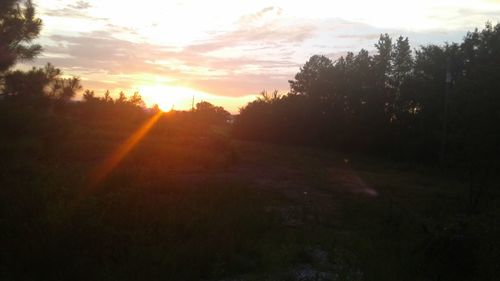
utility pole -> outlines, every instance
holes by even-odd
[[[445,165],[444,164],[446,160],[447,141],[448,135],[448,116],[449,98],[449,94],[451,86],[452,80],[452,76],[450,67],[451,63],[451,61],[449,57],[447,58],[446,67],[446,78],[445,82],[446,84],[445,88],[444,101],[444,105],[443,128],[443,134],[442,138],[441,147],[440,159],[441,165]]]
[[[195,99],[193,94],[192,99],[192,109],[190,110],[194,111],[194,99]]]

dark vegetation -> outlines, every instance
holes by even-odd
[[[334,62],[323,56],[313,56],[290,83],[292,91],[286,95],[264,93],[260,98],[244,107],[233,125],[228,112],[204,101],[190,111],[163,113],[154,126],[112,171],[96,184],[91,181],[93,174],[123,143],[158,112],[158,108],[146,109],[139,93],[114,97],[108,92],[100,96],[86,89],[81,102],[72,99],[82,87],[78,78],[63,79],[60,70],[51,65],[26,71],[10,70],[17,60],[30,59],[42,50],[33,41],[41,27],[30,1],[0,1],[0,280],[496,280],[500,274],[500,218],[498,180],[499,102],[500,26],[487,25],[484,30],[469,33],[461,44],[420,47],[412,57],[407,38],[399,38],[394,44],[386,34],[381,36],[375,56],[363,50],[357,55],[350,53]]]
[[[426,162],[436,162],[440,160],[447,165],[463,164],[468,165],[484,164],[481,168],[492,166],[499,154],[498,141],[500,137],[499,115],[500,99],[499,93],[500,25],[487,24],[483,30],[468,33],[461,44],[447,44],[443,46],[423,46],[412,52],[408,38],[399,37],[395,42],[386,34],[380,36],[374,56],[363,50],[356,54],[351,52],[335,61],[320,55],[312,56],[290,83],[291,92],[285,95],[263,93],[262,97],[243,108],[235,126],[235,134],[240,138],[290,144],[312,145],[379,155],[396,159]]]

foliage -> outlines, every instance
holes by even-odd
[[[408,38],[400,37],[395,40],[383,33],[375,46],[376,50],[374,56],[363,50],[356,54],[350,52],[333,62],[325,56],[313,55],[290,82],[290,93],[276,98],[262,97],[242,108],[235,124],[234,133],[239,138],[286,143],[332,147],[344,151],[353,151],[384,155],[388,157],[430,162],[440,159],[448,165],[459,167],[481,162],[483,166],[497,158],[499,148],[492,144],[500,142],[498,109],[500,106],[498,64],[500,57],[500,25],[487,24],[484,30],[469,33],[460,44],[433,45],[423,46],[412,52]],[[447,70],[452,79],[447,82]]]
[[[216,125],[220,125],[226,123],[229,119],[231,115],[223,107],[219,106],[215,106],[208,102],[203,101],[196,104],[196,106],[194,110],[194,114],[199,120],[209,124]]]
[[[31,0],[2,0],[0,3],[0,75],[20,60],[31,59],[41,52],[41,45],[31,43],[36,38],[41,31],[42,22],[35,14],[35,8]]]
[[[6,98],[13,98],[19,100],[23,100],[29,103],[49,98],[62,101],[68,101],[74,97],[78,91],[82,89],[79,77],[65,78],[61,78],[62,73],[60,69],[54,67],[52,64],[48,63],[44,68],[36,68],[34,67],[28,71],[17,70],[8,72],[5,74],[4,89],[3,91]]]

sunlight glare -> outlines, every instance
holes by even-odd
[[[152,106],[157,104],[162,111],[181,110],[187,110],[191,108],[193,99],[199,97],[203,93],[189,88],[179,87],[160,85],[146,85],[139,87],[139,91],[143,97],[144,101],[145,101],[147,106]]]
[[[158,112],[149,119],[118,147],[110,156],[105,159],[105,161],[94,170],[90,177],[90,187],[89,191],[103,181],[114,169],[129,153],[144,137],[162,116],[162,112]]]

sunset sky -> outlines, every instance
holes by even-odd
[[[49,0],[34,0],[45,26],[38,41],[44,46],[44,53],[30,65],[42,65],[50,61],[67,74],[80,76],[85,89],[94,89],[99,95],[107,89],[115,93],[123,89],[127,94],[139,90],[148,104],[159,103],[172,105],[177,109],[189,109],[193,95],[196,101],[205,100],[224,107],[234,113],[263,89],[287,92],[288,82],[312,54],[323,54],[335,59],[349,51],[357,51],[361,48],[372,49],[380,33],[388,33],[395,37],[401,35],[409,37],[414,48],[424,44],[460,41],[467,31],[483,27],[486,21],[497,22],[500,18],[500,0],[435,0],[403,1],[399,0],[365,1],[356,0],[342,1],[292,1],[288,0],[270,1],[216,1],[155,1],[151,0],[133,1],[92,0],[84,1]]]

